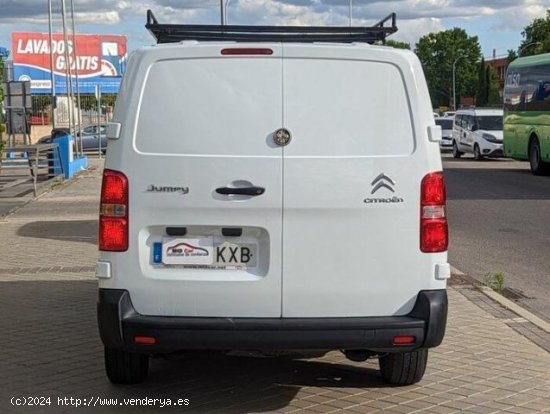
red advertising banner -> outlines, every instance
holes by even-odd
[[[61,33],[52,34],[52,44],[50,44],[48,33],[13,32],[12,37],[12,56],[16,80],[30,80],[34,92],[39,92],[34,89],[51,88],[50,73],[50,45],[53,56],[53,72],[62,79],[56,79],[56,88],[58,83],[62,89],[67,67],[70,67],[73,77],[78,72],[79,79],[91,84],[96,83],[103,84],[109,78],[122,76],[127,58],[127,37],[120,35],[99,35],[79,34],[75,36],[75,43],[70,35],[66,45]],[[68,60],[65,54],[67,50],[69,55]]]

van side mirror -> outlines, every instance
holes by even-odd
[[[475,125],[472,125],[471,130],[473,132],[477,130],[479,128]]]

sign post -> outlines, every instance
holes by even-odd
[[[97,131],[99,155],[98,155],[100,160],[102,157],[101,135],[101,85],[96,85],[95,90],[95,95],[97,102],[97,114],[98,112],[97,121]]]

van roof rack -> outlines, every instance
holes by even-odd
[[[396,13],[391,13],[373,26],[359,27],[330,27],[308,26],[266,26],[232,25],[201,25],[179,24],[159,24],[151,10],[148,10],[146,27],[158,43],[170,43],[188,40],[207,41],[294,42],[334,42],[343,43],[360,42],[373,43],[379,41],[384,42],[386,37],[397,31],[396,20]]]

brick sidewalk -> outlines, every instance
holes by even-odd
[[[449,288],[450,310],[447,334],[443,345],[432,350],[427,372],[421,384],[405,387],[389,387],[381,381],[376,360],[360,363],[348,362],[340,352],[331,352],[321,359],[293,360],[286,358],[262,358],[239,355],[225,356],[214,353],[191,353],[168,359],[153,359],[148,382],[135,386],[112,386],[104,376],[102,346],[97,333],[95,309],[96,291],[93,268],[97,255],[95,238],[101,168],[98,160],[91,160],[95,170],[83,174],[73,182],[43,196],[0,222],[0,240],[3,260],[0,269],[0,346],[3,351],[0,362],[0,413],[129,412],[124,406],[88,408],[57,405],[57,397],[71,397],[89,400],[96,398],[137,398],[189,398],[190,406],[174,408],[132,407],[130,412],[215,412],[222,413],[283,412],[418,413],[493,413],[497,412],[524,413],[550,412],[550,354],[516,331],[516,325],[527,326],[528,322],[518,320],[476,290],[465,285]],[[51,407],[14,407],[9,403],[12,396],[51,396]]]

